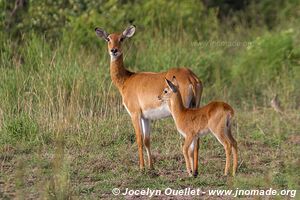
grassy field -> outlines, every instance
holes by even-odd
[[[299,189],[299,154],[300,150],[299,125],[299,116],[296,112],[288,111],[289,118],[281,117],[271,109],[263,108],[249,113],[238,109],[234,129],[234,134],[238,140],[240,155],[238,173],[235,178],[222,176],[225,163],[225,157],[223,148],[212,135],[202,137],[200,145],[200,172],[198,178],[190,178],[185,171],[184,159],[181,152],[181,145],[182,139],[176,131],[171,118],[153,123],[152,149],[155,160],[155,170],[151,171],[140,172],[138,168],[137,147],[129,118],[123,109],[115,118],[90,117],[78,123],[61,122],[56,125],[57,132],[37,131],[34,139],[39,140],[39,145],[32,148],[29,144],[37,141],[19,141],[17,146],[6,145],[2,147],[1,160],[1,198],[8,199],[17,197],[26,199],[33,198],[60,199],[71,198],[77,199],[114,198],[110,190],[117,187],[123,191],[127,188],[134,189],[150,188],[155,189],[164,189],[170,187],[176,189],[180,189],[188,187],[199,188],[204,191],[211,189],[264,189],[268,188],[279,189]],[[34,128],[34,126],[25,125],[24,129]]]
[[[125,198],[130,199],[135,197],[115,197],[111,192],[113,188],[120,188],[123,192],[126,188],[135,189],[197,188],[207,191],[211,189],[282,189],[299,190],[300,181],[300,123],[299,97],[300,64],[300,31],[286,26],[280,30],[248,33],[249,37],[242,36],[246,31],[217,38],[208,42],[186,37],[183,33],[177,42],[168,36],[147,37],[143,31],[125,44],[125,63],[132,71],[161,71],[174,66],[187,66],[193,70],[205,84],[201,105],[213,100],[224,100],[231,104],[236,110],[233,133],[238,142],[240,155],[237,177],[224,177],[225,156],[223,148],[211,134],[200,139],[200,169],[198,178],[187,177],[181,147],[182,139],[176,130],[172,118],[152,122],[151,146],[155,161],[155,170],[141,172],[138,168],[137,146],[130,119],[122,105],[119,93],[111,83],[109,72],[109,60],[104,42],[96,39],[98,49],[87,49],[70,41],[59,42],[55,45],[50,45],[45,38],[28,34],[24,44],[20,47],[12,40],[1,37],[0,100],[0,199],[68,199]],[[283,115],[276,113],[270,106],[270,102],[275,94],[279,95],[284,111]],[[231,45],[230,42],[240,42],[247,45]],[[273,199],[291,198],[277,196]],[[204,198],[216,199],[205,194]],[[224,195],[223,199],[233,199]],[[298,193],[295,199],[300,198]],[[259,199],[264,197],[252,197]]]

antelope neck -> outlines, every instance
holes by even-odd
[[[172,94],[176,96],[170,97],[172,98],[170,104],[171,102],[171,107],[172,115],[175,120],[175,121],[180,120],[179,117],[181,116],[182,112],[184,112],[186,108],[184,107],[181,96],[179,90],[176,94]]]
[[[125,68],[123,62],[123,55],[120,55],[119,57],[114,60],[111,60],[110,65],[110,73],[112,80],[112,82],[118,87],[119,91],[122,87],[127,78],[129,78],[129,77],[132,73]]]

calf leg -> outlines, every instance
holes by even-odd
[[[193,155],[194,157],[193,160],[194,158],[193,165],[194,163],[193,172],[194,177],[197,177],[198,173],[198,160],[199,144],[199,138],[196,138],[194,141],[194,155]]]
[[[218,140],[223,146],[225,150],[226,158],[226,162],[225,166],[224,175],[226,175],[228,174],[228,170],[230,166],[230,162],[231,148],[232,146],[230,142],[227,138],[224,132],[224,127],[222,127],[218,128],[210,129],[211,131]]]
[[[189,159],[188,152],[190,146],[193,140],[193,137],[191,136],[187,136],[185,139],[185,140],[184,144],[182,148],[184,157],[185,158],[186,166],[187,171],[190,176],[192,176],[191,169],[191,165],[189,164],[191,164]]]

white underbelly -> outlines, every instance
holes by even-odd
[[[151,109],[145,110],[143,112],[143,116],[144,118],[153,120],[158,119],[165,118],[171,115],[171,113],[167,104],[164,104],[159,107]]]

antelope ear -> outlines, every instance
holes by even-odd
[[[132,37],[134,35],[136,27],[134,26],[136,25],[132,25],[128,27],[123,31],[123,34],[122,32],[123,37],[128,38]]]
[[[177,80],[175,76],[173,76],[172,80],[173,86],[174,84],[177,88],[179,86]]]
[[[172,82],[167,79],[165,79],[166,82],[170,89],[175,93],[177,92],[177,88],[176,87]]]
[[[109,40],[108,35],[103,29],[96,27],[98,28],[95,28],[96,35],[101,38],[102,38],[108,42]]]

